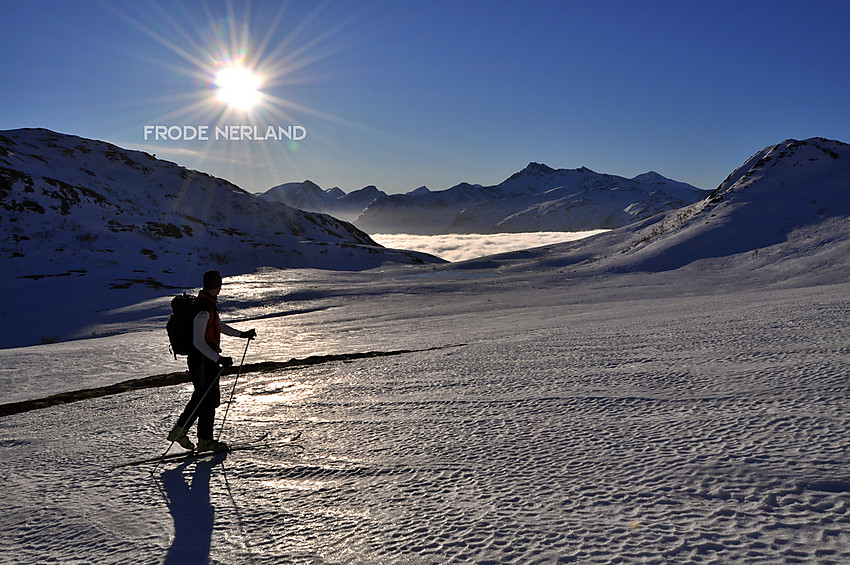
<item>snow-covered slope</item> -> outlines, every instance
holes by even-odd
[[[0,347],[22,342],[18,327],[34,308],[34,301],[51,302],[49,297],[68,291],[91,293],[114,306],[111,292],[132,288],[195,287],[203,270],[214,266],[226,275],[252,271],[261,266],[355,269],[373,268],[388,261],[411,262],[438,261],[422,254],[389,250],[377,245],[367,234],[331,216],[306,212],[261,199],[224,180],[156,159],[147,153],[125,150],[111,144],[39,129],[0,131],[0,287],[7,294],[13,291],[18,299],[0,309]],[[66,335],[66,331],[44,328],[43,339]],[[65,298],[64,311],[74,311],[73,302]]]
[[[751,270],[778,270],[791,263],[802,277],[808,269],[832,269],[841,272],[847,271],[850,248],[850,144],[813,137],[805,141],[787,140],[759,151],[731,174],[710,196],[694,204],[572,244],[503,256],[518,268],[533,269],[532,263],[553,267],[602,271],[665,271],[708,260],[743,263]]]

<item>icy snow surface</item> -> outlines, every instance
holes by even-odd
[[[555,272],[515,275],[499,270],[448,270],[408,267],[358,273],[270,270],[227,280],[222,295],[224,318],[240,328],[257,327],[260,337],[249,347],[246,363],[312,355],[445,347],[438,349],[241,375],[223,438],[238,443],[264,437],[265,447],[187,462],[166,462],[152,478],[149,465],[113,468],[127,461],[158,456],[169,445],[164,437],[191,392],[187,385],[136,391],[0,418],[0,478],[3,484],[0,553],[2,563],[776,563],[845,563],[850,561],[850,473],[848,469],[848,283],[791,286],[682,271],[573,279]],[[161,329],[148,319],[134,332],[104,338],[2,351],[4,398],[28,381],[31,397],[91,386],[182,368],[167,357]],[[245,342],[231,338],[224,347],[239,360]],[[235,380],[228,376],[221,388],[226,399]],[[280,442],[299,432],[298,447]]]

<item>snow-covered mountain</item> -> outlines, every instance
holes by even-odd
[[[139,287],[155,289],[198,286],[201,272],[214,266],[226,275],[248,272],[264,266],[360,270],[391,262],[417,263],[440,260],[423,254],[385,249],[352,225],[330,216],[302,211],[257,197],[222,179],[181,167],[143,152],[126,150],[111,144],[39,129],[0,131],[0,290],[14,293],[18,300],[6,302],[0,310],[0,320],[14,335],[0,336],[0,345],[7,346],[16,339],[13,328],[37,302],[61,301],[54,296],[64,291],[93,293],[106,304],[117,305],[130,300],[131,290],[122,299],[109,292]],[[45,329],[45,339],[66,335],[67,331]],[[64,298],[60,308],[67,311],[74,305]],[[52,324],[52,312],[42,321]]]
[[[384,192],[371,185],[347,194],[337,187],[324,190],[310,180],[288,183],[276,186],[261,194],[263,198],[275,202],[281,202],[295,208],[307,211],[325,213],[329,214],[346,221],[354,221],[369,204],[376,199],[387,196]]]
[[[459,233],[523,232],[538,231],[579,231],[604,228],[616,228],[667,210],[678,208],[696,201],[705,196],[705,192],[690,185],[670,180],[654,172],[645,173],[631,179],[594,172],[585,168],[573,170],[555,170],[545,166],[533,163],[501,184],[501,192],[516,195],[500,199],[477,202],[462,210],[444,231]]]
[[[0,131],[0,209],[3,228],[2,252],[16,263],[31,263],[30,259],[67,268],[87,269],[100,265],[123,266],[148,272],[152,277],[174,282],[174,274],[215,264],[225,271],[264,266],[359,269],[390,260],[409,262],[424,258],[381,249],[368,235],[349,224],[329,216],[301,211],[256,197],[229,182],[161,160],[142,152],[125,150],[110,144],[42,130]]]
[[[294,207],[324,212],[351,220],[361,229],[370,233],[413,233],[417,234],[522,232],[537,231],[578,231],[602,228],[614,228],[692,203],[704,197],[707,192],[684,183],[673,181],[651,171],[631,179],[594,172],[586,168],[574,169],[554,169],[542,164],[533,163],[496,186],[463,183],[442,191],[431,191],[423,186],[407,194],[387,195],[374,189],[356,202],[365,204],[356,218],[357,208],[351,197],[368,189],[340,197],[331,196],[310,181],[281,185],[265,193],[263,197],[284,202]]]
[[[575,243],[569,243],[539,250],[503,256],[517,268],[526,269],[544,266],[578,270],[659,272],[710,261],[732,262],[751,271],[773,272],[777,281],[786,277],[807,276],[808,271],[829,269],[839,273],[850,272],[847,258],[850,254],[850,145],[821,138],[813,138],[802,141],[790,139],[757,152],[732,173],[718,188],[700,202]]]
[[[342,192],[337,188],[326,191],[311,181],[306,180],[301,183],[295,182],[282,184],[271,189],[264,194],[267,200],[281,202],[300,210],[324,213],[326,208],[325,201],[336,197],[336,191]]]

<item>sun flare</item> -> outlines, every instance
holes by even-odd
[[[260,86],[262,82],[260,77],[247,68],[239,64],[235,64],[222,67],[218,71],[216,77],[216,84],[218,88],[217,99],[235,109],[244,111],[253,108],[261,100]]]

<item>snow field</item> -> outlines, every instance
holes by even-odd
[[[271,296],[262,316],[235,326],[255,325],[261,333],[245,362],[288,356],[286,336],[309,334],[295,348],[341,351],[454,347],[241,376],[224,437],[237,443],[268,435],[272,444],[300,431],[299,448],[283,444],[184,463],[166,463],[155,480],[144,466],[112,469],[117,464],[158,454],[168,444],[162,439],[191,392],[189,386],[144,390],[0,418],[1,478],[5,485],[0,562],[88,563],[319,563],[842,563],[850,559],[850,477],[848,473],[847,284],[806,288],[710,290],[710,283],[657,275],[540,288],[497,279],[439,284],[431,277],[322,274],[302,283],[302,300],[285,302],[297,314],[276,317]],[[150,339],[148,331],[124,337],[126,341]],[[223,381],[222,396],[228,396],[233,378]],[[231,311],[260,313],[255,305]],[[234,356],[243,342],[230,340]]]

